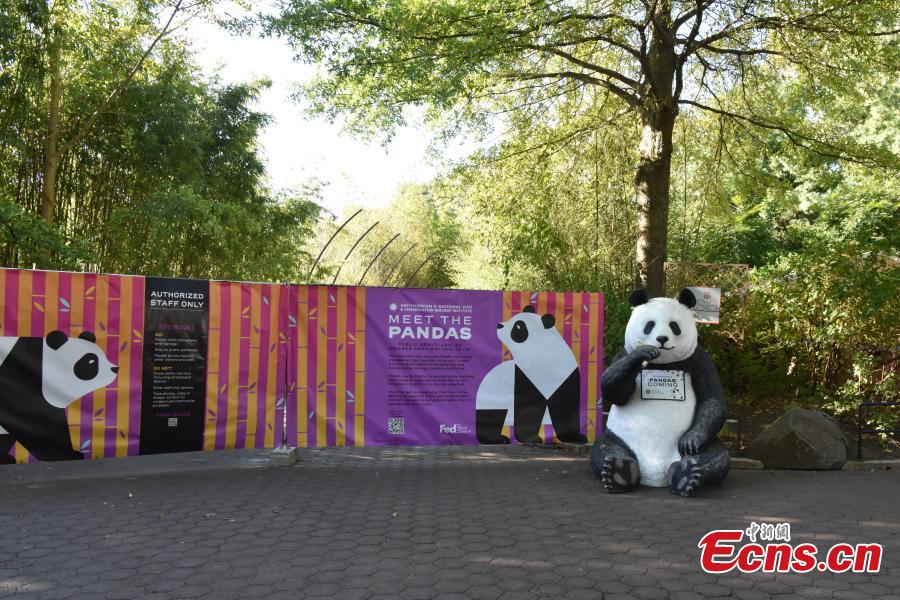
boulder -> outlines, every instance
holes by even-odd
[[[748,455],[759,460],[768,468],[792,469],[833,470],[842,468],[848,457],[848,440],[832,417],[822,412],[802,409],[792,409],[782,415],[775,421],[764,429],[753,441],[748,451]]]

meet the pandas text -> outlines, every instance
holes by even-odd
[[[472,316],[458,316],[423,314],[392,314],[388,316],[389,325],[388,330],[388,338],[414,339],[451,340],[461,340],[466,341],[471,339],[471,332]]]

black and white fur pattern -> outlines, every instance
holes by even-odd
[[[666,298],[649,300],[644,290],[636,290],[629,300],[634,308],[626,329],[625,348],[617,354],[601,378],[601,390],[604,404],[611,407],[605,430],[592,449],[591,462],[594,472],[609,492],[631,491],[639,484],[657,487],[667,486],[675,495],[690,496],[702,485],[719,482],[727,475],[730,463],[727,449],[716,437],[725,421],[727,406],[717,369],[708,355],[698,344],[695,320],[690,310],[696,301],[692,292],[686,288],[679,295],[678,301]],[[641,371],[654,369],[684,372],[685,400],[673,401],[643,399],[640,388]]]
[[[482,444],[507,444],[510,440],[501,433],[504,426],[514,425],[515,439],[521,443],[541,443],[540,430],[543,424],[552,424],[556,435],[561,441],[583,443],[588,440],[580,431],[580,376],[577,360],[555,326],[555,317],[549,313],[539,317],[532,306],[526,306],[523,311],[497,326],[498,339],[511,351],[512,360],[502,362],[491,370],[483,379],[476,394],[476,437]]]
[[[115,380],[118,367],[110,363],[91,332],[84,332],[72,340],[60,331],[53,331],[45,337],[0,337],[0,463],[12,463],[16,460],[7,454],[17,440],[35,457],[44,461],[83,459],[82,453],[72,448],[65,407],[85,395],[110,384]]]

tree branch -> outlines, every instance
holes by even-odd
[[[567,78],[579,80],[589,84],[601,86],[623,99],[631,108],[639,108],[639,98],[635,95],[609,81],[586,74],[573,71],[558,71],[560,72],[536,73],[519,73],[507,75],[506,77],[525,81],[530,80],[550,78]]]
[[[601,74],[616,80],[627,85],[635,90],[639,89],[639,82],[616,71],[583,60],[578,58],[572,54],[554,47],[538,45],[526,44],[522,46],[532,50],[551,53],[564,59],[578,66]]]
[[[172,12],[163,28],[140,57],[134,66],[125,77],[113,90],[109,95],[84,122],[72,138],[59,147],[57,154],[60,158],[88,134],[99,117],[106,113],[114,101],[118,98],[140,69],[160,40],[171,32],[171,27],[175,17],[181,9],[183,0],[178,0]]]
[[[682,99],[677,103],[691,106],[725,117],[749,123],[758,127],[784,133],[792,143],[827,158],[831,158],[853,162],[865,165],[877,165],[878,161],[872,158],[864,159],[848,154],[839,147],[825,141],[808,136],[783,125],[764,121],[752,116],[743,115],[690,100]],[[833,149],[834,153],[824,151],[814,145],[821,145]]]

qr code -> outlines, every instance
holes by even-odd
[[[404,418],[400,417],[394,418],[388,418],[388,433],[392,435],[404,435]]]
[[[172,418],[168,418],[168,426],[171,427],[177,427],[178,425],[178,419],[179,418],[176,417]]]

